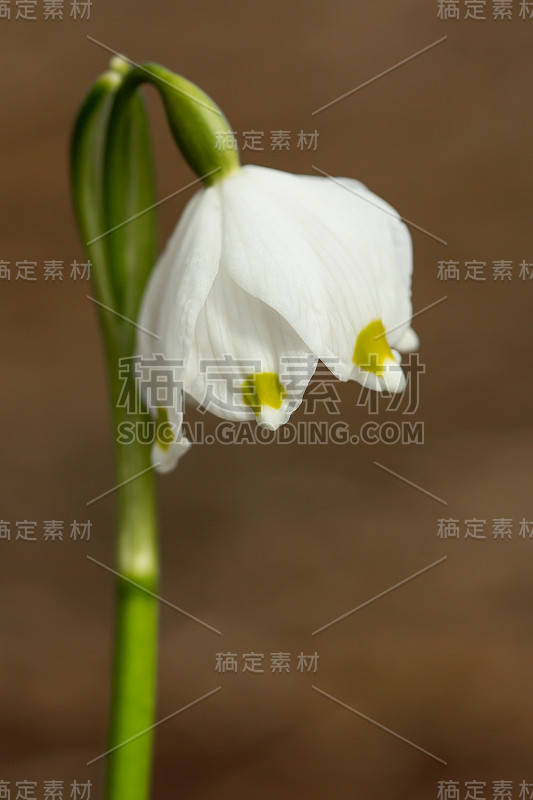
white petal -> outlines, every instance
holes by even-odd
[[[258,167],[246,167],[222,182],[224,218],[222,259],[231,275],[242,288],[279,312],[290,324],[315,355],[323,360],[342,381],[357,376],[352,359],[358,334],[371,322],[381,319],[386,329],[394,328],[391,345],[401,339],[411,314],[410,289],[411,254],[409,233],[394,210],[358,182],[342,179],[338,182],[325,178],[298,176]]]
[[[163,354],[164,358],[173,362],[178,379],[182,379],[185,365],[189,355],[196,321],[218,271],[221,253],[221,214],[219,193],[213,186],[199,191],[188,204],[151,275],[143,300],[139,318],[139,329],[137,339],[137,352],[146,360],[157,354]],[[157,404],[149,401],[141,384],[141,391],[150,408]],[[156,334],[157,338],[146,331]]]
[[[137,351],[140,357],[138,386],[144,401],[154,416],[158,407],[164,407],[176,439],[164,449],[156,439],[152,447],[151,461],[159,472],[168,472],[176,466],[178,459],[190,448],[190,443],[181,435],[183,383],[185,365],[189,355],[196,319],[214,280],[219,267],[221,251],[221,217],[219,192],[210,188],[199,191],[189,202],[151,275],[141,306],[137,339]],[[154,380],[158,369],[171,370],[172,378],[167,397],[160,400],[153,396],[155,392]],[[161,366],[153,365],[159,356]]]
[[[397,346],[398,350],[402,353],[409,353],[414,352],[418,349],[420,344],[419,337],[413,329],[409,327],[404,333],[399,341],[398,340]]]
[[[304,391],[316,368],[316,360],[298,336],[278,313],[240,288],[226,273],[223,262],[205,303],[198,316],[190,355],[185,374],[185,389],[198,403],[217,415],[230,419],[254,419],[256,414],[259,423],[273,429],[286,422],[290,415],[301,402]],[[286,395],[280,399],[280,407],[265,404],[253,411],[243,398],[244,384],[250,377],[265,373],[278,376]]]
[[[184,436],[178,441],[172,443],[164,449],[156,440],[152,446],[151,457],[152,465],[156,468],[157,472],[164,474],[174,469],[180,459],[191,447],[191,443]]]
[[[406,379],[400,364],[396,361],[392,359],[385,362],[383,366],[383,374],[379,376],[371,372],[363,370],[354,365],[351,377],[365,387],[373,390],[392,393],[398,393],[403,391],[406,385]]]

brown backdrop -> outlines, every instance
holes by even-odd
[[[164,598],[222,630],[221,638],[163,606],[158,716],[165,716],[221,684],[221,692],[158,728],[155,797],[208,798],[437,797],[438,780],[464,781],[487,781],[486,797],[492,797],[493,781],[513,780],[517,799],[521,780],[531,783],[531,541],[519,537],[519,521],[531,518],[531,282],[519,279],[519,262],[531,262],[531,52],[533,20],[522,19],[515,1],[512,20],[493,20],[489,1],[486,21],[438,20],[437,3],[421,0],[250,2],[93,1],[90,20],[47,20],[17,21],[12,0],[12,20],[0,19],[2,79],[2,259],[12,263],[11,280],[3,279],[3,499],[0,515],[13,526],[12,541],[2,541],[0,699],[3,721],[0,780],[19,781],[49,779],[94,781],[93,797],[100,796],[103,762],[88,768],[86,762],[104,750],[112,626],[113,577],[89,562],[86,554],[113,565],[113,495],[87,508],[86,502],[115,484],[99,332],[85,281],[44,281],[43,261],[82,259],[68,194],[67,149],[70,127],[82,95],[110,58],[88,35],[136,60],[154,59],[194,80],[216,98],[238,131],[266,131],[264,153],[244,153],[245,160],[298,172],[323,171],[359,177],[409,219],[447,242],[446,246],[415,229],[414,309],[448,298],[416,320],[425,368],[417,417],[425,426],[425,445],[196,447],[160,487]],[[169,137],[158,100],[150,94],[161,198],[193,180]],[[266,654],[266,674],[217,674],[215,653],[253,651]],[[268,653],[320,653],[317,674],[269,675]],[[312,131],[320,131],[317,152],[271,152],[269,130]],[[315,117],[310,112],[445,35],[447,40]],[[312,631],[446,555],[445,561],[314,638]],[[312,684],[447,762],[447,767],[312,690]],[[341,417],[356,431],[369,415],[356,405],[356,386],[343,385]],[[190,192],[185,192],[160,208],[161,238],[168,236]],[[437,520],[445,517],[461,520],[461,538],[444,541],[437,536]],[[91,542],[69,540],[67,527],[72,520],[92,520]],[[38,262],[36,282],[15,281],[14,263],[25,259]],[[64,520],[66,541],[43,542],[44,520]],[[37,542],[14,541],[15,521],[37,521]],[[464,519],[487,519],[485,540],[464,539]],[[464,281],[465,261],[486,262],[486,282]],[[448,502],[447,507],[373,465],[375,460]],[[460,281],[438,280],[438,260],[459,261]],[[492,539],[492,519],[513,519],[513,538]],[[512,261],[512,280],[494,281],[492,262]]]

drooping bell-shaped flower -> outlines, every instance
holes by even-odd
[[[271,430],[286,422],[299,404],[320,358],[341,381],[354,380],[372,389],[399,392],[406,385],[398,352],[416,350],[418,338],[410,326],[412,255],[411,236],[395,209],[353,179],[298,175],[250,165],[240,167],[235,153],[216,151],[215,133],[227,124],[214,105],[211,126],[211,162],[193,164],[198,174],[213,163],[213,154],[219,152],[220,167],[190,200],[148,282],[139,314],[138,352],[147,359],[158,353],[178,364],[185,393],[220,416],[237,420],[254,419]],[[181,409],[170,409],[167,416],[176,434],[176,444],[165,449],[156,444],[154,457],[164,470],[171,468],[186,447],[180,437]],[[228,380],[213,380],[209,365],[231,372],[233,391],[228,391]]]

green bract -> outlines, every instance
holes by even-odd
[[[233,137],[228,121],[220,109],[209,96],[193,83],[155,63],[146,62],[132,69],[125,79],[121,92],[126,95],[141,83],[147,82],[156,88],[162,97],[171,131],[182,154],[193,171],[208,185],[213,184],[239,168],[240,164],[236,144],[233,148],[223,149],[216,146],[220,135],[228,134]]]

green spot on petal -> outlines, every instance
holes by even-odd
[[[286,391],[279,379],[277,373],[270,373],[265,372],[261,373],[252,374],[243,382],[242,393],[244,403],[250,406],[257,416],[260,414],[262,406],[268,406],[278,410],[281,406],[282,402],[286,395]]]
[[[387,362],[394,361],[394,357],[387,341],[385,334],[385,329],[381,320],[374,320],[365,327],[358,335],[356,342],[352,360],[359,367],[364,370],[380,376],[384,375],[384,366]]]

